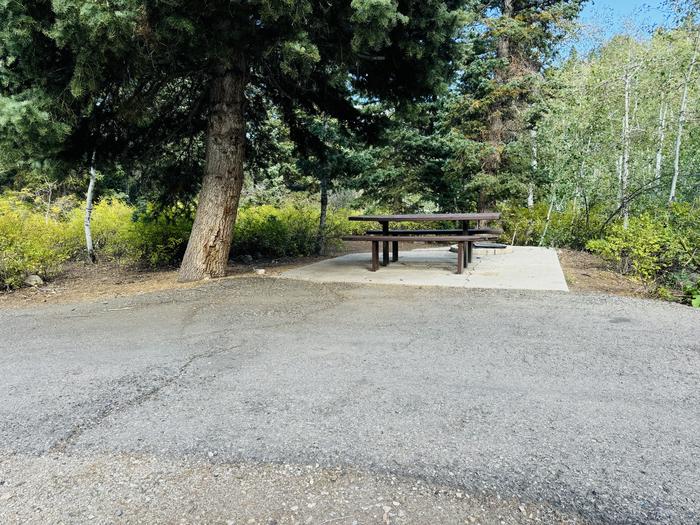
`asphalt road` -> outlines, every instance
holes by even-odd
[[[270,278],[241,278],[212,282],[202,287],[99,302],[0,312],[0,522],[89,522],[354,523],[700,523],[700,311],[666,303],[592,295],[350,285],[325,285]]]

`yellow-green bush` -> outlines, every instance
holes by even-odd
[[[133,263],[139,261],[139,253],[137,247],[137,228],[134,219],[134,208],[118,199],[105,199],[94,205],[91,220],[91,231],[95,250],[99,257],[124,261]],[[80,258],[85,252],[84,221],[85,209],[83,205],[71,212],[66,223],[66,236],[72,258]]]
[[[69,256],[65,242],[64,225],[49,216],[33,211],[28,205],[9,195],[0,198],[0,283],[9,288],[20,286],[27,275],[36,274],[44,278],[50,277],[60,269],[61,265]]]
[[[620,273],[632,273],[646,280],[652,280],[661,272],[671,267],[677,256],[676,250],[677,246],[672,232],[663,221],[649,215],[645,214],[630,219],[628,227],[624,228],[622,224],[616,224],[611,227],[605,238],[592,240],[587,245],[588,249],[615,263]]]
[[[513,238],[516,244],[584,248],[596,253],[615,265],[618,271],[635,276],[648,283],[656,285],[660,295],[676,297],[685,291],[682,300],[692,304],[700,304],[700,202],[678,203],[669,208],[661,207],[652,213],[644,213],[631,217],[626,229],[619,220],[605,227],[606,213],[594,208],[587,213],[571,204],[553,210],[548,221],[547,216],[549,209],[548,203],[540,203],[530,208],[503,202],[500,207],[504,232],[503,241],[510,242]],[[603,237],[599,238],[602,230],[606,231]]]
[[[0,284],[10,288],[19,287],[28,274],[37,274],[44,278],[49,278],[60,270],[62,263],[70,259],[83,259],[86,250],[84,232],[84,207],[76,207],[66,213],[56,214],[39,209],[20,194],[8,193],[0,196]],[[174,206],[169,209],[156,211],[149,207],[140,213],[132,206],[118,199],[104,199],[94,206],[92,215],[91,228],[94,245],[98,258],[118,261],[125,264],[145,264],[153,267],[177,264],[184,253],[192,223],[192,209],[185,206]]]
[[[674,204],[671,208],[630,218],[627,229],[619,222],[610,227],[604,238],[592,240],[587,244],[588,249],[617,265],[619,272],[632,274],[649,283],[655,282],[662,289],[669,285],[672,289],[685,291],[684,300],[691,304],[700,306],[700,282],[697,277],[700,272],[700,207],[694,203]]]
[[[173,206],[167,209],[155,209],[149,205],[143,210],[139,210],[119,199],[104,199],[95,205],[92,212],[91,227],[93,242],[98,258],[118,261],[127,264],[143,264],[153,267],[173,265],[178,263],[184,252],[192,225],[193,212],[190,207],[182,205]],[[82,257],[85,251],[84,228],[84,207],[73,209],[65,224],[65,240],[71,258],[78,259]]]
[[[301,256],[313,254],[317,248],[320,214],[319,209],[308,204],[292,204],[279,207],[265,205],[243,208],[239,211],[236,223],[233,242],[233,255],[251,254],[266,257]],[[347,210],[329,210],[326,222],[326,245],[331,248],[338,243],[342,235],[364,231],[366,224],[349,222],[347,218],[351,213]]]
[[[26,275],[35,273],[47,278],[59,271],[62,263],[69,259],[78,260],[85,257],[84,221],[84,206],[79,206],[67,211],[46,214],[32,201],[8,193],[0,196],[0,281],[7,287],[20,286]],[[177,205],[164,210],[147,206],[143,209],[138,209],[116,198],[105,198],[94,205],[91,224],[94,247],[99,260],[115,260],[125,264],[140,264],[152,267],[177,265],[183,256],[192,226],[194,211],[193,206]],[[242,208],[239,212],[233,242],[233,254],[272,257],[311,255],[317,251],[319,218],[320,212],[317,205],[303,202],[278,207],[266,205]],[[332,248],[344,234],[361,232],[368,228],[368,224],[348,221],[350,210],[329,210],[326,225],[326,246]]]

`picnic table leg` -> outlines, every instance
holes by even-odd
[[[462,222],[461,220],[462,235],[468,235],[469,223],[469,221],[463,220]],[[468,260],[467,259],[467,254],[465,251],[464,256],[463,264],[465,268],[466,267],[467,267]]]
[[[461,274],[463,273],[464,263],[464,243],[465,242],[461,241],[457,243],[458,248],[457,257],[457,274]]]
[[[384,240],[383,244],[382,265],[386,267],[389,263],[389,242]],[[383,235],[389,235],[389,224],[387,221],[381,222],[382,226]]]
[[[472,262],[473,252],[473,242],[469,241],[468,243],[467,250],[467,262],[470,263]]]
[[[392,256],[392,262],[394,262],[398,261],[399,255],[399,245],[398,241],[392,241],[392,247],[393,251]]]
[[[371,271],[377,271],[379,266],[379,241],[371,241],[372,247]]]

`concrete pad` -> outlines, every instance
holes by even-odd
[[[392,263],[387,267],[382,267],[376,272],[369,271],[371,257],[370,253],[356,253],[322,261],[284,272],[279,277],[308,281],[389,284],[401,284],[419,286],[440,286],[470,288],[486,288],[569,291],[555,250],[549,248],[516,246],[504,253],[494,254],[493,250],[475,250],[473,261],[461,276],[456,273],[456,254],[450,252],[448,247],[423,249],[401,252],[399,261]]]

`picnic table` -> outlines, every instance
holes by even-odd
[[[381,226],[381,230],[368,230],[365,235],[344,236],[343,240],[368,240],[372,242],[372,270],[376,271],[378,264],[378,244],[382,242],[382,265],[387,266],[390,260],[389,251],[389,242],[393,247],[392,261],[398,260],[398,250],[399,240],[403,242],[456,242],[458,246],[458,258],[457,273],[462,273],[462,269],[471,261],[472,243],[478,240],[487,240],[496,237],[499,231],[491,228],[470,228],[471,223],[500,219],[500,213],[490,212],[480,213],[454,213],[420,214],[376,215],[362,215],[348,217],[352,221],[377,222]],[[393,222],[443,222],[453,221],[459,224],[460,228],[452,229],[438,229],[410,230],[406,229],[390,230],[389,224]],[[464,251],[466,245],[467,251]]]

